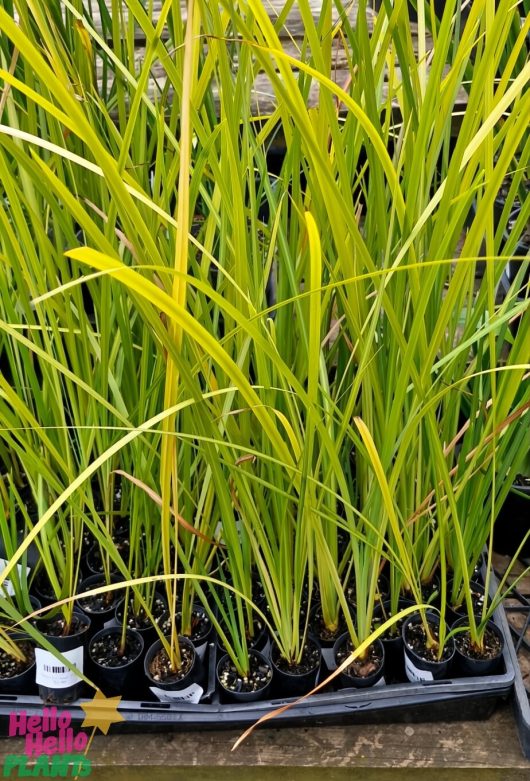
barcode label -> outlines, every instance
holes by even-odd
[[[36,660],[36,680],[37,684],[50,688],[55,689],[67,688],[74,685],[79,682],[80,678],[78,673],[61,664],[53,654],[43,649],[36,648],[35,652]],[[61,653],[81,674],[83,671],[83,646]]]
[[[191,684],[190,686],[179,691],[171,691],[165,690],[155,687],[150,687],[151,692],[162,702],[174,703],[176,704],[181,703],[198,704],[205,690],[199,684]]]
[[[61,666],[55,666],[43,665],[43,671],[48,672],[56,674],[60,674],[64,673],[68,671],[68,668]]]

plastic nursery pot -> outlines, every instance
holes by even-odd
[[[47,704],[62,705],[68,704],[76,700],[80,695],[83,683],[82,679],[68,668],[53,654],[46,650],[36,648],[36,681],[39,686],[39,693],[42,699]],[[71,624],[66,635],[65,619],[61,613],[50,619],[43,619],[38,622],[39,629],[51,645],[67,658],[76,668],[83,672],[84,666],[84,652],[91,624],[89,617],[80,611],[74,611]]]
[[[133,614],[134,604],[134,600],[132,595],[129,600],[129,609],[127,613],[127,627],[139,633],[142,637],[146,647],[153,643],[157,637],[157,632],[153,624],[146,614],[142,607],[137,614]],[[159,625],[166,620],[168,613],[167,601],[162,594],[156,592],[151,606],[151,612],[155,624]],[[121,599],[115,609],[115,621],[117,625],[121,626],[123,622],[125,599]]]
[[[426,635],[420,614],[414,614],[405,621],[402,629],[405,665],[405,672],[409,682],[421,682],[444,679],[449,677],[449,669],[455,653],[454,642],[452,638],[446,641],[441,658],[437,659],[437,649],[427,649],[426,644]],[[438,639],[438,634],[440,622],[438,615],[427,610],[426,619],[434,639]]]
[[[94,635],[88,644],[88,653],[95,681],[106,695],[125,695],[129,693],[137,693],[138,672],[141,667],[142,656],[144,648],[144,641],[141,635],[135,630],[127,629],[125,636],[125,647],[120,649],[122,634],[122,627],[110,627],[101,630]]]
[[[214,630],[213,625],[205,610],[199,603],[192,605],[191,628],[191,635],[183,635],[191,641],[201,662],[204,660],[208,643],[212,637]],[[164,634],[171,634],[171,625],[168,617],[161,627]],[[182,628],[182,613],[180,609],[176,614],[176,623],[177,627]]]
[[[515,482],[507,495],[498,515],[494,528],[494,548],[497,553],[513,556],[528,531],[529,525],[530,503],[530,478],[521,478]],[[522,548],[521,557],[530,557],[530,539],[528,539]]]
[[[300,662],[295,665],[289,664],[288,660],[282,657],[278,646],[274,645],[271,654],[271,662],[273,670],[273,684],[276,695],[284,697],[299,696],[306,694],[314,688],[317,683],[322,663],[321,646],[315,638],[307,637]]]
[[[107,581],[102,574],[88,576],[82,581],[78,590],[78,598],[77,602],[80,610],[90,617],[92,625],[92,632],[94,633],[105,627],[106,623],[114,619],[116,606],[122,596],[121,590],[114,590],[91,597],[85,598],[82,597],[83,592],[95,589],[106,585]],[[111,575],[111,583],[119,582],[119,578]]]
[[[380,640],[376,640],[369,648],[365,659],[356,659],[339,676],[339,682],[343,687],[366,688],[385,683],[383,676],[384,671],[385,651],[383,644]],[[344,633],[336,642],[333,649],[336,666],[341,665],[353,650],[353,646],[349,633]]]
[[[484,587],[476,581],[470,581],[469,586],[471,590],[471,595],[474,615],[477,616],[481,614],[482,609],[484,602]],[[467,606],[465,600],[459,605],[448,606],[446,616],[446,622],[451,625],[457,620],[466,616],[467,614]],[[452,583],[450,582],[447,589],[449,597],[450,598],[452,587]]]
[[[91,575],[103,575],[104,569],[101,553],[101,549],[99,543],[94,543],[89,549],[83,561],[83,570],[87,573],[87,577]],[[129,548],[129,540],[119,538],[113,540],[118,551],[124,560],[126,560]],[[111,560],[109,561],[111,574],[116,574],[118,571],[115,563]]]
[[[31,588],[30,601],[35,598],[39,604],[39,607],[43,607],[54,604],[59,598],[55,595],[44,570],[41,570],[33,580],[30,587]]]
[[[192,643],[188,638],[179,636],[178,640],[181,654],[181,668],[177,670],[172,670],[168,656],[160,639],[156,640],[147,650],[144,660],[144,672],[151,690],[158,697],[160,692],[180,692],[195,687],[201,679],[203,670],[201,662]],[[166,636],[166,642],[170,643],[170,636]]]
[[[268,656],[268,652],[270,641],[269,633],[266,625],[259,619],[255,619],[253,623],[253,636],[251,637],[247,635],[247,645],[250,650],[255,650]],[[219,652],[224,655],[226,652],[226,648],[218,635],[216,641],[216,645]],[[225,634],[228,632],[225,628]]]
[[[335,666],[333,647],[338,638],[342,636],[347,630],[347,625],[341,610],[336,631],[330,631],[324,624],[321,605],[317,604],[310,611],[309,625],[312,636],[317,639],[321,647],[322,657],[326,666],[329,671],[333,670]]]
[[[490,620],[486,626],[484,638],[484,653],[472,647],[469,630],[454,634],[455,654],[455,667],[460,674],[466,676],[475,676],[490,675],[496,673],[500,665],[504,648],[504,637],[499,627]],[[452,630],[461,627],[469,628],[469,621],[466,616],[457,620],[453,625]]]
[[[404,618],[394,624],[380,639],[383,645],[385,653],[384,675],[387,682],[406,680],[404,660],[402,629]],[[386,600],[382,605],[378,605],[374,611],[373,627],[375,628],[385,622],[392,617],[391,602]],[[413,601],[401,597],[398,602],[398,612],[413,605]]]
[[[25,635],[21,633],[13,633],[11,638],[19,647],[26,657],[25,661],[18,660],[0,648],[0,693],[31,693],[35,685],[36,668],[35,655],[35,644]]]
[[[251,702],[265,698],[271,687],[273,675],[271,662],[260,652],[254,650],[249,652],[249,658],[250,668],[247,676],[242,678],[228,654],[223,655],[217,663],[216,672],[216,677],[223,699],[234,702]]]
[[[435,574],[429,583],[421,583],[421,592],[422,602],[432,605],[436,605],[439,603],[440,593],[440,589],[441,589],[439,576]],[[401,598],[410,601],[414,605],[414,599],[411,591],[403,590]]]
[[[388,578],[383,574],[381,574],[378,579],[377,584],[377,591],[375,595],[375,602],[376,604],[384,602],[388,599],[390,588]],[[348,602],[354,609],[356,606],[356,598],[355,581],[352,577],[345,588],[345,595]]]

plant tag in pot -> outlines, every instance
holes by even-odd
[[[53,654],[43,649],[35,648],[36,666],[36,683],[51,689],[60,689],[70,687],[79,683],[80,676],[62,664],[60,660]],[[63,656],[82,673],[83,671],[83,647],[81,646],[74,649],[62,652]]]
[[[188,687],[178,691],[163,690],[156,687],[150,687],[150,691],[157,697],[159,701],[177,704],[198,704],[204,692],[203,688],[197,684],[192,684]]]
[[[321,652],[323,660],[329,670],[333,670],[336,669],[336,664],[333,646],[328,648],[322,648]]]
[[[5,591],[8,596],[14,596],[15,591],[10,579],[9,578],[4,581],[1,588]],[[9,562],[4,558],[0,558],[0,574],[1,574]],[[17,563],[16,567],[20,578],[22,571],[22,565],[18,564]],[[24,569],[26,569],[26,575],[29,574],[31,568],[28,566]]]
[[[418,682],[433,681],[434,679],[432,672],[427,670],[423,670],[416,667],[407,654],[405,654],[405,669],[407,677],[410,682]]]

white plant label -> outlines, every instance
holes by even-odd
[[[405,669],[407,677],[410,682],[419,682],[432,681],[434,680],[432,672],[426,670],[422,670],[416,667],[407,654],[405,654]]]
[[[4,581],[2,587],[9,597],[15,594],[14,588],[9,578]],[[0,557],[0,576],[8,564],[8,560]],[[16,568],[20,578],[22,571],[22,565],[18,564],[17,563]],[[30,567],[26,567],[26,576],[30,571]]]
[[[195,648],[195,651],[198,657],[201,661],[204,661],[205,656],[208,645],[207,641],[200,646]]]
[[[325,663],[329,670],[333,670],[336,669],[336,663],[333,648],[322,648],[322,657]]]
[[[178,691],[169,691],[157,688],[158,687],[150,687],[150,691],[162,702],[186,704],[198,704],[204,692],[203,688],[197,684],[192,684],[188,687]]]
[[[67,688],[76,684],[80,681],[80,676],[67,667],[55,656],[51,653],[43,649],[35,648],[36,666],[36,680],[37,684],[54,689],[58,689]],[[83,647],[81,646],[74,649],[62,652],[63,656],[82,673],[83,671]]]

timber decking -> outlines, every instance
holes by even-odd
[[[258,729],[235,753],[230,750],[239,733],[232,731],[134,735],[112,735],[95,737],[89,752],[93,770],[89,778],[140,781],[232,781],[236,778],[257,781],[277,781],[281,772],[283,781],[421,781],[522,781],[530,779],[530,762],[522,758],[510,706],[501,707],[488,721],[446,723],[267,729]],[[0,764],[7,754],[24,752],[22,739],[7,739],[0,742]]]
[[[283,50],[297,59],[307,59],[307,53],[302,55],[302,45],[304,34],[304,28],[298,5],[295,1],[278,33]],[[253,86],[250,108],[253,116],[270,115],[279,104],[267,76],[263,73],[258,73]],[[333,60],[331,78],[337,84],[347,89],[351,78],[351,70],[347,63],[351,53],[345,51],[338,36],[333,51]],[[166,80],[164,66],[159,60],[154,60],[146,92],[152,100],[162,93]],[[138,24],[135,28],[135,54],[136,76],[139,72],[146,52],[146,35]],[[285,5],[285,0],[264,0],[264,5],[272,22],[277,20]],[[356,24],[358,5],[356,0],[344,3],[349,23]],[[310,88],[308,99],[308,106],[313,107],[318,104],[319,86],[314,80]],[[465,109],[466,95],[465,90],[460,90],[455,106],[456,115]],[[151,20],[155,25],[162,5],[162,0],[153,0]],[[310,0],[313,18],[317,19],[320,14],[321,0]],[[431,36],[427,34],[424,46],[428,54],[434,45]],[[102,28],[99,14],[94,10],[95,27],[99,33]],[[374,12],[368,7],[368,27],[372,26]],[[334,6],[333,11],[333,24],[339,19],[338,12]],[[181,0],[182,14],[186,18],[186,1]],[[101,62],[97,70],[101,88],[102,73]],[[121,6],[123,17],[127,19],[127,9],[122,2]],[[411,22],[411,30],[417,37],[417,25]],[[112,0],[104,0],[108,9],[112,8]],[[217,103],[217,91],[213,86],[214,100]],[[383,85],[383,97],[386,93],[386,85]],[[297,74],[297,69],[293,66],[293,72]]]

